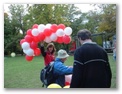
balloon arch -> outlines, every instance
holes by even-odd
[[[63,24],[58,24],[60,25],[54,24],[45,24],[47,25],[41,24],[34,24],[30,30],[29,28],[26,32],[26,34],[24,38],[20,40],[20,44],[22,48],[24,53],[26,54],[25,59],[28,61],[34,60],[33,59],[34,56],[39,56],[41,53],[40,49],[38,47],[38,43],[43,41],[47,43],[54,42],[60,43],[60,44],[64,43],[65,44],[69,44],[71,41],[71,36],[70,36],[72,33],[72,29],[71,27],[67,27]]]

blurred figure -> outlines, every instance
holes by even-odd
[[[113,48],[113,57],[116,62],[116,33],[113,37],[113,46],[112,44]]]
[[[114,43],[113,52],[113,57],[115,61],[116,59],[116,40]]]

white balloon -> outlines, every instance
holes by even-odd
[[[23,50],[24,53],[27,54],[27,50]]]
[[[30,44],[27,42],[23,42],[21,46],[23,50],[28,50],[30,48]]]
[[[32,28],[32,35],[34,36],[38,36],[39,32],[38,29],[34,28],[33,30]]]
[[[43,32],[45,28],[46,28],[44,24],[40,24],[39,26],[38,24],[38,30],[39,32]]]
[[[16,55],[13,51],[11,54],[11,57],[15,57]]]
[[[43,40],[47,43],[50,43],[51,41],[50,37],[47,37]]]
[[[56,31],[56,35],[60,37],[64,35],[64,33],[63,29],[59,29]]]
[[[51,24],[46,24],[46,28],[49,28],[50,30]]]
[[[26,53],[28,56],[33,56],[34,54],[34,50],[30,48],[30,49],[27,50]]]
[[[57,36],[56,33],[52,33],[50,37],[50,38],[52,41],[56,41],[57,40]]]
[[[65,75],[65,82],[67,82],[71,83],[72,75]]]
[[[67,27],[64,29],[64,33],[67,35],[71,35],[72,33],[72,28],[71,27]]]

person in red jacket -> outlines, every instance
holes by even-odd
[[[44,58],[44,63],[46,67],[50,62],[55,60],[55,51],[56,53],[55,45],[53,43],[49,43],[46,48],[46,52],[44,48],[44,43],[42,42],[40,46],[42,46],[40,48],[42,55]]]

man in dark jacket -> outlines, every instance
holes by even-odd
[[[110,88],[111,84],[111,80],[112,76],[110,67],[107,54],[105,50],[101,47],[95,43],[93,42],[92,42],[91,38],[91,34],[89,30],[85,29],[81,30],[77,33],[78,39],[82,45],[82,46],[77,49],[76,50],[74,54],[74,58],[73,73],[71,82],[70,87],[71,88]]]
[[[67,75],[72,74],[73,68],[68,66],[65,66],[64,63],[69,55],[67,53],[65,50],[62,49],[58,51],[58,55],[55,60],[54,63],[54,68],[53,66],[54,70],[54,74],[56,79],[55,83],[56,83],[62,87],[66,86],[65,85],[65,75]]]

